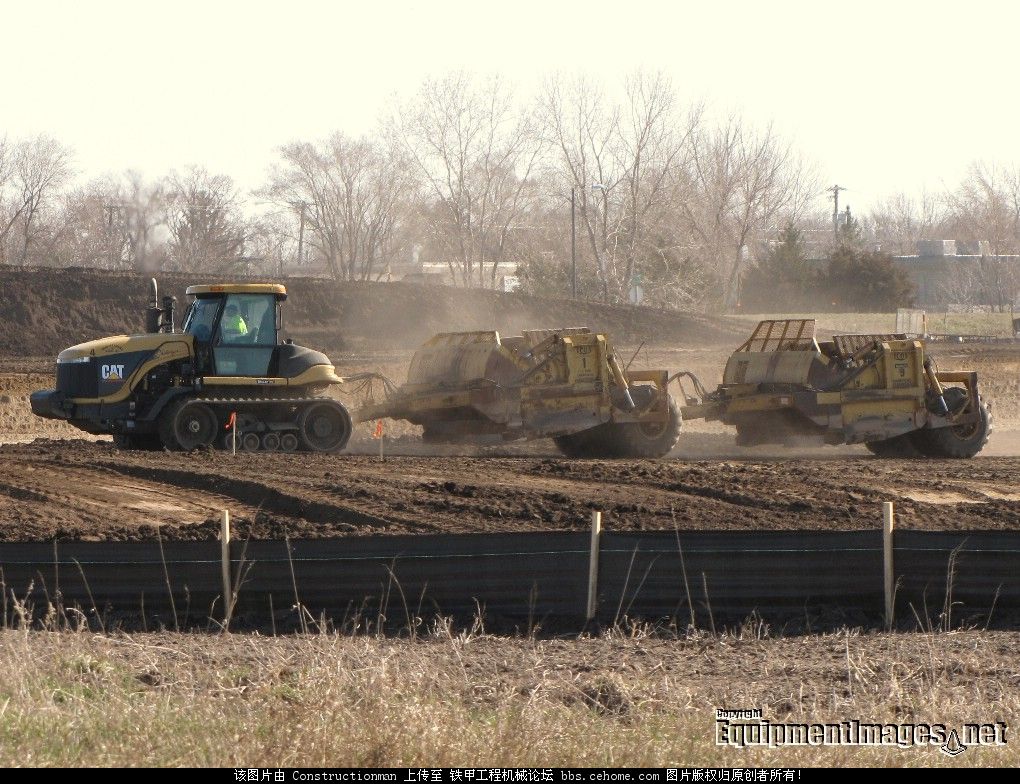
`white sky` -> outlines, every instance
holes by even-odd
[[[851,188],[843,198],[860,212],[896,191],[917,192],[957,183],[971,160],[1018,162],[1018,4],[980,0],[949,2],[901,0],[671,2],[542,0],[393,2],[313,2],[309,0],[62,2],[51,0],[0,0],[0,133],[15,137],[44,132],[74,147],[78,168],[88,177],[135,168],[153,177],[194,163],[232,176],[244,189],[259,185],[278,145],[293,139],[315,139],[336,130],[368,132],[393,95],[412,94],[423,77],[458,68],[503,75],[526,95],[549,73],[583,71],[615,84],[636,67],[667,70],[684,95],[704,99],[719,116],[735,109],[755,123],[774,122],[817,167],[826,181]]]

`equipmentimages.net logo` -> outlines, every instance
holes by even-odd
[[[737,747],[827,746],[834,745],[916,747],[935,747],[948,756],[957,756],[972,746],[1004,746],[1007,742],[1007,724],[1003,722],[964,724],[958,729],[943,724],[915,723],[872,723],[854,719],[833,723],[775,722],[763,719],[761,709],[716,709],[716,744]]]

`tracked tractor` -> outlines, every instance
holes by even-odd
[[[864,444],[873,454],[884,457],[972,458],[987,442],[991,429],[991,415],[979,392],[976,371],[938,371],[923,342],[900,335],[835,335],[831,341],[818,342],[813,319],[763,320],[727,361],[721,386],[709,393],[689,372],[673,375],[685,388],[684,418],[716,420],[735,427],[738,445],[780,444],[796,446],[815,444]]]
[[[581,327],[525,331],[519,336],[501,336],[496,330],[438,334],[419,348],[412,358],[406,383],[398,388],[388,383],[387,399],[358,408],[355,417],[359,422],[391,417],[422,425],[424,441],[489,443],[548,437],[569,457],[620,457],[653,458],[668,454],[677,441],[681,425],[680,412],[666,389],[668,374],[665,370],[628,371],[622,366],[608,337]]]
[[[326,355],[281,339],[282,305],[287,295],[284,285],[265,283],[195,285],[186,289],[190,301],[180,331],[175,324],[175,297],[160,299],[153,279],[147,316],[147,334],[101,338],[68,348],[57,356],[56,388],[31,394],[32,411],[41,417],[62,419],[90,434],[111,434],[119,448],[187,450],[231,445],[243,450],[333,452],[344,448],[353,429],[347,408],[323,393],[342,382]]]

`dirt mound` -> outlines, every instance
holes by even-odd
[[[682,346],[731,344],[747,330],[744,325],[721,318],[525,295],[398,283],[340,282],[294,277],[284,280],[291,295],[285,317],[287,332],[296,340],[334,353],[344,350],[412,348],[436,332],[495,328],[504,333],[515,333],[524,328],[584,326],[607,331],[620,343]],[[0,356],[49,356],[72,344],[111,334],[142,331],[148,279],[143,275],[79,269],[29,269],[0,266]],[[177,274],[160,275],[161,292],[176,295],[183,311],[187,284],[215,281],[208,276]]]

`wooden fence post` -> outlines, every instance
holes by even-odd
[[[883,537],[884,571],[885,622],[888,629],[892,628],[894,621],[895,580],[894,575],[894,553],[893,546],[895,519],[893,502],[883,502]]]
[[[586,610],[586,618],[589,622],[595,618],[597,611],[599,554],[601,533],[602,515],[601,511],[593,511],[591,519],[592,524],[591,531],[589,569],[587,605]]]
[[[224,509],[221,513],[221,561],[222,585],[224,608],[224,622],[225,626],[229,624],[232,611],[232,595],[230,573],[230,510]]]

